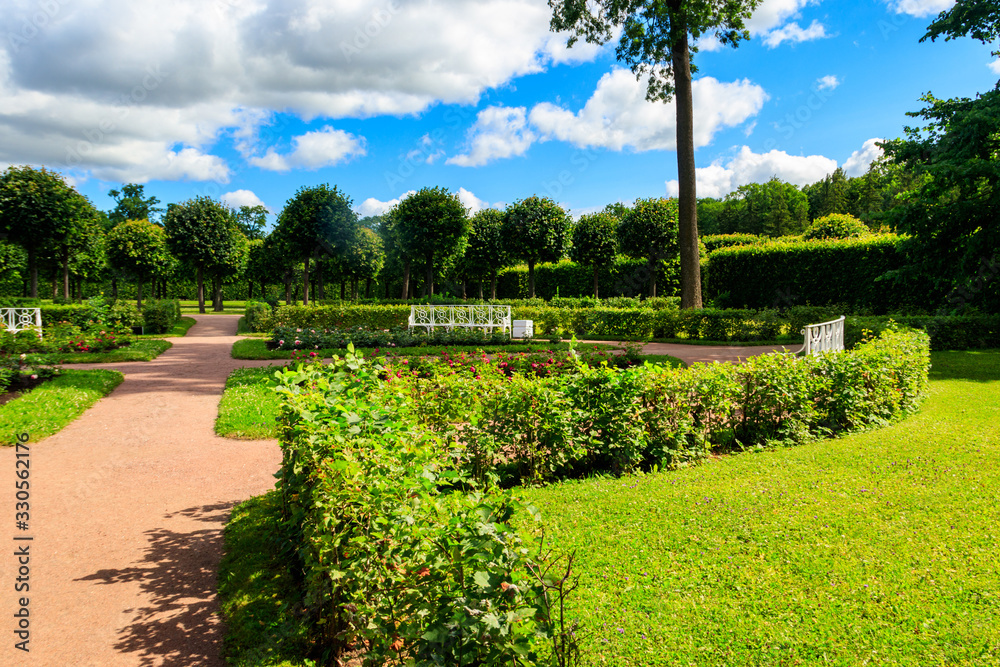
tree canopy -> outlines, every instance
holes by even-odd
[[[593,268],[594,297],[599,299],[599,270],[613,264],[618,251],[617,232],[619,221],[607,212],[581,216],[574,227],[572,237],[572,246],[570,250],[571,260]]]
[[[503,236],[504,213],[496,209],[486,208],[475,213],[470,220],[470,231],[463,261],[467,267],[467,273],[482,278],[485,274],[490,276],[490,299],[496,299],[496,287],[497,271],[511,263],[509,250]]]
[[[108,233],[107,250],[108,261],[115,267],[134,278],[137,284],[137,302],[141,308],[143,283],[150,276],[165,268],[169,262],[165,232],[163,228],[146,220],[128,220],[118,225]]]
[[[653,297],[657,296],[657,278],[659,261],[676,260],[679,254],[678,239],[678,204],[676,199],[653,198],[655,199],[639,199],[624,217],[619,226],[619,244],[625,255],[647,259],[649,274],[649,296]]]
[[[164,222],[169,248],[177,258],[195,267],[198,287],[199,312],[204,313],[204,273],[227,263],[227,258],[233,251],[234,238],[231,232],[232,225],[229,209],[215,199],[199,196],[185,202],[169,206]]]
[[[116,207],[107,215],[111,225],[116,225],[127,220],[149,220],[155,223],[163,209],[157,207],[161,200],[153,196],[145,197],[144,186],[140,184],[129,183],[122,186],[121,190],[110,190],[108,194],[116,201]]]
[[[425,264],[428,295],[433,295],[435,268],[449,258],[463,250],[469,227],[467,212],[457,195],[441,187],[428,188],[421,190],[401,201],[394,209],[394,220],[403,252],[412,259],[422,258]]]
[[[531,298],[535,298],[535,280],[534,271],[536,263],[558,261],[565,255],[570,236],[571,220],[566,211],[551,199],[533,196],[517,201],[506,209],[502,231],[505,241],[511,255],[528,263],[529,293]]]

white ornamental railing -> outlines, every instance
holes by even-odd
[[[451,330],[456,327],[473,328],[481,328],[488,331],[498,329],[509,333],[511,329],[511,307],[495,305],[458,305],[448,306],[426,305],[411,306],[411,311],[408,322],[410,330],[417,327],[427,328],[428,333],[432,328],[443,327]]]
[[[806,326],[801,332],[804,337],[804,345],[801,351],[806,354],[816,355],[828,351],[844,351],[844,343],[845,316],[841,316],[839,319],[823,323]]]
[[[38,330],[39,336],[41,336],[41,312],[40,308],[0,308],[0,317],[6,330],[14,333],[34,327]]]

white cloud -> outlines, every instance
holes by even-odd
[[[850,157],[846,160],[843,166],[844,170],[848,177],[856,177],[865,174],[872,163],[883,155],[883,150],[875,144],[884,141],[884,139],[878,138],[872,138],[864,142],[863,146],[860,150],[854,151]]]
[[[523,155],[534,141],[536,137],[527,124],[527,112],[525,107],[507,107],[493,106],[485,109],[478,114],[476,122],[467,133],[469,148],[468,153],[449,158],[445,163],[468,167],[482,166],[496,159]]]
[[[268,149],[264,156],[248,158],[249,163],[262,169],[273,171],[284,172],[296,168],[316,169],[322,167],[333,166],[357,156],[366,155],[365,139],[328,126],[318,130],[292,138],[293,150],[285,155],[278,154],[273,147]]]
[[[718,160],[708,167],[696,169],[696,183],[698,197],[722,197],[742,185],[765,182],[775,177],[799,186],[819,181],[838,167],[837,161],[820,155],[802,156],[790,155],[783,151],[773,150],[763,154],[756,154],[748,146],[743,146],[736,155],[727,161]],[[674,180],[666,182],[668,196],[677,196],[679,189],[678,181]]]
[[[818,78],[816,82],[816,90],[835,90],[841,83],[837,76],[833,75],[829,75]]]
[[[80,176],[144,181],[154,178],[228,180],[229,165],[212,153],[221,137],[231,138],[238,153],[272,169],[302,166],[314,168],[331,163],[323,151],[334,146],[300,147],[297,157],[279,154],[274,141],[263,138],[277,111],[305,119],[414,114],[437,104],[474,104],[484,92],[557,63],[592,60],[600,49],[585,44],[566,50],[563,37],[549,32],[550,9],[543,0],[416,0],[389,2],[385,0],[247,0],[219,2],[177,0],[167,3],[136,3],[129,0],[80,0],[58,3],[58,12],[40,29],[21,34],[42,5],[34,0],[5,0],[0,23],[0,162],[45,164],[58,168],[74,167]]]
[[[762,35],[782,24],[789,19],[795,17],[803,7],[819,0],[763,0],[747,22],[747,26],[753,35]]]
[[[815,20],[806,28],[801,28],[796,21],[769,32],[763,37],[764,44],[770,48],[775,48],[785,41],[793,43],[799,43],[824,38],[828,36],[824,26]]]
[[[1000,74],[1000,59],[990,62],[987,66],[992,72],[996,74]]]
[[[241,189],[223,194],[220,199],[224,204],[234,209],[243,206],[264,206],[269,212],[274,213],[274,211],[269,207],[251,190]]]
[[[363,217],[378,215],[385,213],[402,200],[414,194],[415,190],[410,190],[401,195],[397,198],[387,201],[383,201],[373,198],[369,198],[362,202],[357,208],[358,213]]]
[[[474,214],[481,210],[489,207],[488,202],[480,199],[471,192],[460,186],[458,193],[458,196],[463,205],[468,209],[470,215]]]
[[[925,17],[937,14],[948,9],[955,4],[955,0],[890,0],[889,5],[892,10],[899,14],[907,14],[914,17]]]
[[[555,139],[568,142],[580,147],[600,147],[616,150],[627,148],[638,151],[663,149],[672,150],[676,148],[674,104],[645,101],[646,80],[638,80],[627,70],[617,68],[601,78],[594,93],[581,110],[576,113],[550,103],[542,103],[534,107],[529,115],[530,122],[543,140]],[[693,82],[694,114],[698,121],[695,126],[695,146],[706,146],[720,129],[738,125],[759,112],[767,96],[763,88],[746,80],[724,83],[710,77],[704,77]]]

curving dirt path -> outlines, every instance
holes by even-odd
[[[15,530],[15,449],[0,449],[0,513],[0,565],[0,665],[37,665],[49,667],[176,666],[223,665],[220,655],[223,627],[218,611],[216,578],[222,547],[222,529],[234,504],[272,488],[281,453],[275,441],[236,441],[215,437],[213,430],[219,400],[229,373],[237,367],[279,363],[238,361],[230,358],[238,315],[204,315],[185,337],[172,339],[173,347],[152,362],[74,365],[73,368],[115,368],[125,373],[125,382],[59,433],[30,447],[30,531]],[[646,353],[673,355],[687,361],[734,361],[777,348],[721,348],[647,344]],[[14,648],[19,596],[28,598],[30,641],[28,654]],[[19,566],[14,551],[29,545],[29,592],[13,592]],[[32,541],[14,542],[14,536],[32,536]]]
[[[223,665],[219,655],[222,630],[216,594],[216,575],[222,547],[222,529],[234,503],[272,489],[281,454],[275,441],[253,442],[222,439],[212,433],[218,404],[227,376],[236,367],[250,364],[229,358],[239,316],[205,315],[184,338],[171,339],[173,347],[154,361],[99,365],[124,371],[125,382],[59,433],[30,447],[31,521],[27,534],[14,529],[14,448],[0,449],[0,521],[0,601],[0,665],[88,666],[139,665]],[[17,596],[29,596],[30,653],[14,649]],[[17,572],[16,546],[30,545],[30,593],[13,593]],[[34,537],[32,542],[14,542],[15,533]]]

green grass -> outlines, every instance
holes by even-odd
[[[36,441],[58,432],[82,413],[100,398],[108,394],[125,379],[121,372],[106,370],[64,370],[61,375],[39,386],[23,395],[0,406],[0,445],[14,445],[18,433],[30,433],[30,441]]]
[[[292,610],[302,603],[286,566],[287,557],[282,554],[282,546],[276,536],[280,529],[280,497],[276,491],[262,496],[253,498],[235,507],[225,529],[225,554],[220,565],[219,594],[227,631],[223,647],[224,658],[231,667],[290,667],[304,665],[306,628]]]
[[[571,612],[584,620],[584,665],[938,665],[1000,665],[1000,507],[996,500],[1000,487],[1000,352],[935,353],[930,396],[920,414],[888,428],[792,449],[725,457],[692,469],[621,479],[592,480],[527,491],[525,496],[541,510],[550,537],[564,551],[575,551],[579,587],[572,597]]]
[[[569,343],[546,343],[519,345],[497,346],[427,346],[404,348],[393,348],[392,352],[398,356],[425,356],[441,354],[447,352],[454,354],[464,352],[509,353],[534,352],[569,349]],[[287,360],[292,358],[293,351],[267,350],[265,339],[244,339],[233,344],[232,358],[243,360]],[[321,358],[328,358],[334,355],[343,356],[347,350],[340,348],[309,350],[304,352],[316,352]],[[376,348],[358,348],[358,352],[367,356],[373,356]],[[594,350],[611,349],[606,345],[588,345],[587,348]],[[387,348],[381,348],[381,353],[389,352]]]
[[[216,312],[212,308],[211,298],[206,299],[206,314],[235,314],[244,315],[246,301],[231,300],[227,300],[223,302],[224,310],[220,312]],[[199,311],[197,300],[180,300],[181,313],[198,313]]]
[[[522,494],[541,511],[549,540],[562,552],[574,551],[579,586],[570,598],[569,612],[582,620],[583,665],[633,666],[670,665],[1000,665],[1000,479],[1000,351],[934,353],[929,396],[920,413],[891,427],[795,448],[717,458],[697,467],[617,479],[603,478],[526,490]],[[222,596],[229,621],[230,644],[243,646],[240,665],[305,664],[291,648],[303,629],[286,624],[278,599],[290,606],[298,601],[287,579],[287,563],[266,543],[247,539],[243,553],[230,552],[219,580],[229,582]],[[274,494],[241,505],[233,519],[264,527],[278,521]]]
[[[169,332],[162,334],[144,334],[138,338],[145,339],[151,339],[171,337],[181,337],[185,336],[190,328],[196,324],[196,320],[192,317],[182,316]]]
[[[263,439],[276,437],[276,420],[280,403],[278,397],[270,390],[269,385],[275,371],[275,367],[241,368],[234,371],[227,380],[215,426],[216,433],[221,436],[237,439]]]
[[[105,352],[56,353],[30,354],[29,359],[32,363],[49,364],[99,363],[138,361],[149,361],[157,357],[173,345],[168,341],[157,339],[139,338],[129,346]]]

